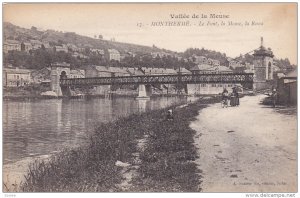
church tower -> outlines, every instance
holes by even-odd
[[[263,41],[263,37],[261,37],[261,43],[260,47],[256,50],[255,50],[253,56],[254,54],[254,85],[256,90],[264,89],[268,88],[268,81],[273,80],[273,57],[274,57],[273,53],[270,48],[266,49],[264,46]]]

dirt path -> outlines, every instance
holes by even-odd
[[[273,109],[259,104],[259,101],[265,96],[260,95],[256,96],[247,96],[241,99],[241,106],[237,107],[221,108],[221,104],[215,104],[201,110],[197,116],[197,120],[191,123],[191,127],[198,132],[195,138],[195,143],[198,149],[199,158],[197,161],[198,166],[202,171],[203,181],[201,185],[203,192],[293,192],[297,191],[297,119],[295,115],[285,115],[277,112]]]

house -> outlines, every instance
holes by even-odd
[[[74,52],[78,52],[79,50],[77,46],[73,44],[69,43],[65,46],[67,46],[68,50]]]
[[[177,71],[173,69],[165,68],[157,68],[151,67],[153,68],[149,67],[142,67],[141,70],[144,74],[145,75],[176,75],[177,73]]]
[[[140,69],[144,74],[145,75],[156,75],[154,76],[161,75],[177,75],[178,73],[175,69],[165,68],[145,67],[140,68]],[[160,84],[156,85],[152,85],[152,93],[166,94],[171,93],[175,93],[174,88],[174,84]]]
[[[75,69],[71,70],[70,71],[70,78],[85,78],[85,70]]]
[[[220,66],[220,61],[218,60],[213,60],[212,58],[211,64],[214,66]]]
[[[206,64],[200,64],[196,65],[189,70],[193,73],[192,74],[210,73],[213,69],[211,68],[214,68],[210,65]]]
[[[206,57],[202,56],[193,55],[192,59],[193,57],[193,62],[197,64],[207,64],[208,63],[208,59]]]
[[[102,55],[102,57],[105,53],[104,50],[100,49],[91,48],[90,51],[91,52],[94,54],[98,55]]]
[[[74,57],[82,59],[86,59],[89,57],[81,53],[75,52],[71,55]]]
[[[282,77],[277,81],[277,85],[278,101],[279,103],[287,105],[296,105],[297,103],[297,71],[295,68],[294,70],[288,73],[283,77]]]
[[[109,69],[112,75],[111,75],[112,77],[125,76],[130,76],[130,74],[127,70],[127,68],[123,67],[109,67]]]
[[[30,42],[32,46],[32,47],[34,50],[39,49],[41,49],[43,44],[41,41],[37,40],[30,40]]]
[[[43,42],[43,44],[42,44],[45,48],[46,49],[51,49],[51,47],[49,43],[47,42]]]
[[[221,73],[223,74],[228,73],[226,74],[231,73],[232,73],[234,72],[230,69],[228,67],[219,65],[220,66],[213,66],[212,69],[211,73]]]
[[[126,76],[130,76],[130,74],[127,70],[127,68],[113,67],[106,66],[102,66],[90,65],[92,66],[87,66],[85,73],[87,78],[92,77],[109,77]]]
[[[9,87],[19,87],[27,85],[31,82],[31,74],[32,70],[26,69],[21,69],[17,67],[18,68],[4,68],[3,71],[3,85]]]
[[[22,42],[21,45],[21,51],[28,52],[33,49],[33,47],[31,43],[27,42]]]
[[[130,76],[130,74],[127,70],[126,68],[111,67],[107,66],[102,66],[90,65],[89,67],[88,65],[85,71],[86,78],[99,77],[106,77],[125,76]],[[94,89],[94,93],[97,94],[106,94],[111,91],[112,88],[111,85],[102,85],[100,86],[95,86]]]
[[[229,63],[229,67],[233,68],[233,69],[237,67],[242,67],[243,65],[238,61],[234,60],[230,60]]]
[[[121,62],[120,61],[120,54],[118,50],[114,49],[108,49],[108,59],[109,61],[113,60]]]
[[[229,91],[231,91],[232,87],[237,86],[241,86],[240,84],[228,83],[202,83],[200,84],[188,84],[187,87],[189,96],[190,95],[213,95],[221,93],[225,88]],[[226,74],[233,73],[233,71],[232,70],[225,66],[214,66],[206,64],[200,64],[202,65],[197,65],[189,70],[195,75],[200,74]]]
[[[177,74],[182,74],[183,75],[188,74],[192,74],[192,72],[184,68],[179,68],[181,69],[176,69]]]
[[[54,47],[54,51],[59,52],[63,52],[68,53],[68,47],[67,46],[63,44],[62,46],[56,46]]]
[[[141,76],[145,74],[139,69],[137,68],[128,67],[127,69],[126,67],[128,74],[129,72],[130,76]]]
[[[10,51],[21,51],[21,43],[19,41],[13,40],[6,40],[5,42],[4,40],[3,47],[3,51],[4,53],[8,53]]]

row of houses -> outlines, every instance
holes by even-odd
[[[203,65],[198,65],[188,70],[184,68],[176,69],[165,68],[147,67],[136,68],[132,67],[117,67],[101,66],[93,65],[87,66],[85,70],[70,70],[70,74],[69,78],[74,78],[97,77],[116,77],[121,76],[144,75],[175,75],[179,73],[183,74],[187,74],[212,73],[216,73],[220,72],[225,73],[229,73],[233,71],[224,66],[213,66],[207,65],[201,64]],[[3,69],[4,79],[4,85],[9,86],[22,86],[31,83],[44,83],[50,81],[51,67],[46,67],[39,70],[32,70],[28,69],[16,68],[9,67]],[[70,65],[66,63],[60,63],[66,65],[68,68]]]
[[[39,49],[43,48],[47,50],[52,50],[58,52],[64,52],[66,53],[71,52],[73,57],[85,58],[86,59],[89,57],[83,54],[86,54],[86,47],[77,47],[76,45],[68,43],[69,44],[64,44],[51,46],[48,42],[42,42],[38,40],[31,40],[27,42],[22,42],[14,40],[5,40],[3,44],[3,51],[4,53],[8,53],[10,51],[21,51],[29,53],[30,51]],[[92,48],[92,46],[88,47],[90,54],[97,55],[104,57],[105,56],[110,62],[111,60],[120,61],[124,58],[128,56],[135,56],[135,53],[131,52],[126,52],[122,54],[117,50],[115,49],[108,49],[106,53],[105,50],[101,49]]]
[[[220,62],[219,60],[215,60],[210,58],[204,57],[206,56],[202,56],[192,55],[194,56],[190,57],[190,60],[197,64],[204,64],[216,66],[220,66]]]
[[[77,78],[100,77],[107,77],[130,76],[153,75],[166,75],[189,74],[212,73],[231,73],[231,70],[224,66],[214,66],[202,64],[194,67],[189,70],[184,68],[176,69],[165,68],[149,67],[133,68],[135,67],[115,67],[92,65],[87,66],[84,70],[70,70],[68,78]],[[25,86],[32,83],[37,84],[49,84],[51,79],[51,67],[47,67],[39,70],[33,70],[17,68],[5,68],[3,71],[3,76],[4,86],[13,87]],[[214,94],[222,92],[223,88],[233,87],[233,84],[192,84],[187,86],[189,94]],[[109,90],[109,86],[100,86],[96,88],[99,94],[105,93]],[[70,67],[70,64],[64,63],[57,63],[64,67]],[[161,85],[161,88],[166,87],[170,86]]]
[[[39,70],[35,70],[19,68],[4,68],[3,71],[3,85],[9,87],[20,87],[25,86],[31,84],[46,84],[50,83],[51,75],[51,69],[50,67],[46,67],[44,68]],[[85,70],[73,69],[75,70],[70,70],[70,78],[84,78],[85,76]]]

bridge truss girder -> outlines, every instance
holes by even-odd
[[[229,74],[200,74],[178,75],[156,75],[146,76],[148,75],[140,76],[130,76],[108,77],[81,78],[72,78],[60,79],[60,86],[83,86],[106,85],[118,85],[141,84],[203,84],[232,83],[239,84],[237,83],[244,84],[253,84],[253,73],[231,73]]]

